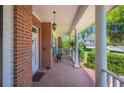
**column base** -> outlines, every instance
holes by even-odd
[[[74,68],[80,68],[80,65],[74,64]]]

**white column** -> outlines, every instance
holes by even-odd
[[[78,57],[78,33],[76,29],[75,30],[75,62],[74,67],[76,68],[77,67],[81,67],[79,66]]]
[[[75,51],[73,51],[72,53],[73,59],[74,64],[75,62]]]
[[[58,55],[58,38],[56,38],[56,55]]]
[[[96,24],[95,22],[96,26],[96,86],[101,87],[106,87],[107,85],[107,74],[100,69],[104,68],[102,69],[107,69],[107,59],[106,48],[107,50],[106,45],[106,19],[105,6],[101,5],[96,5],[95,8],[95,20]]]
[[[70,56],[71,58],[71,46],[70,45],[69,50],[70,54],[69,52]]]

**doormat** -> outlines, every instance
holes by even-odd
[[[34,74],[33,78],[33,82],[39,82],[42,77],[44,76],[45,72],[38,72]]]

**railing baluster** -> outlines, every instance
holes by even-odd
[[[113,87],[117,87],[117,81],[113,76]]]
[[[111,87],[113,87],[113,76],[111,76],[110,79]]]
[[[107,85],[109,88],[110,84],[110,77],[108,73],[107,74]]]
[[[124,78],[116,75],[116,74],[113,73],[105,69],[102,69],[102,72],[103,70],[106,74],[107,72],[107,83],[108,87],[120,87],[118,86],[123,87],[124,87]]]
[[[124,83],[120,82],[120,87],[124,87]]]

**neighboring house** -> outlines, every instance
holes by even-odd
[[[95,45],[95,34],[93,33],[92,35],[92,32],[89,36],[85,36],[84,39],[84,41],[87,47],[94,47]]]
[[[88,47],[95,47],[95,26],[93,24],[93,26],[85,30],[85,33],[83,39],[81,34],[79,34],[79,40],[84,43],[86,43],[84,44]]]

